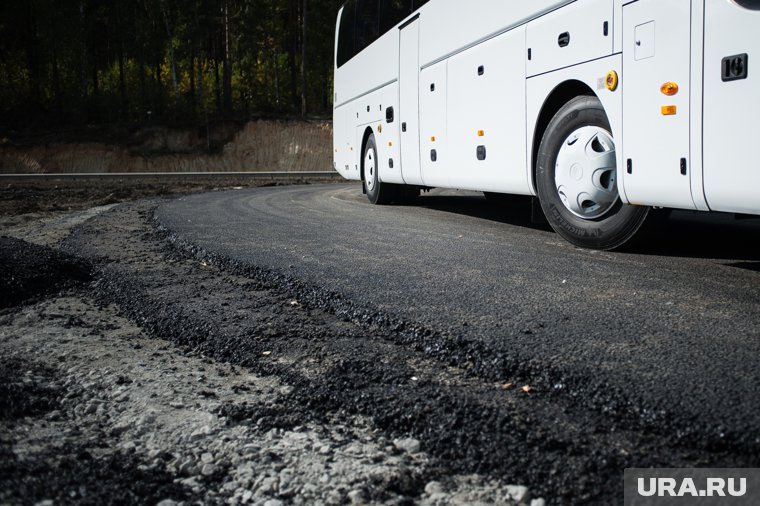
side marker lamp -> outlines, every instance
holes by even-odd
[[[606,74],[605,82],[606,88],[610,91],[614,91],[618,88],[619,82],[619,77],[617,71],[611,71]]]
[[[661,91],[664,95],[668,96],[672,96],[676,95],[679,91],[679,87],[677,83],[673,82],[667,82],[661,86]]]

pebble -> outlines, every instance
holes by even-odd
[[[443,493],[443,487],[441,483],[437,481],[432,481],[427,483],[424,490],[427,495],[431,496]]]
[[[348,493],[348,498],[352,504],[357,505],[362,505],[366,503],[364,491],[360,490],[353,490]]]
[[[218,469],[218,467],[212,463],[208,463],[204,464],[201,470],[201,474],[204,476],[210,476],[216,473]]]
[[[417,439],[409,438],[403,439],[395,439],[393,442],[395,447],[400,450],[405,451],[409,453],[416,453],[420,451],[421,444]]]
[[[527,487],[523,486],[511,485],[507,485],[506,487],[508,498],[514,501],[519,503],[527,500],[529,495],[529,491]]]
[[[537,499],[535,499],[531,501],[530,506],[545,506],[545,500],[541,498]]]
[[[278,485],[278,478],[272,477],[267,477],[262,480],[257,490],[256,491],[256,495],[260,496],[271,495],[276,493]]]
[[[195,474],[195,463],[191,460],[187,460],[180,465],[179,469],[179,473],[184,476],[191,476]]]
[[[283,502],[279,500],[275,499],[269,499],[271,500],[267,500],[264,504],[264,506],[283,506]]]

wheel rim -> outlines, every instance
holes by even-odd
[[[365,183],[369,192],[371,192],[374,190],[376,182],[376,166],[374,152],[371,148],[366,150],[364,161]]]
[[[616,178],[616,154],[614,142],[610,133],[601,127],[587,126],[578,129],[568,136],[559,151],[555,171],[555,182],[559,196],[566,208],[575,215],[586,220],[598,219],[608,213],[617,202],[619,198]]]

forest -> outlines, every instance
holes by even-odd
[[[40,128],[80,125],[129,124],[185,124],[226,119],[277,118],[329,118],[331,110],[335,18],[343,0],[75,0],[1,0],[0,5],[0,127],[5,129]]]

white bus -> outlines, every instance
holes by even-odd
[[[760,143],[760,0],[348,0],[338,13],[335,48],[334,167],[345,179],[360,180],[371,203],[380,204],[399,201],[423,188],[439,187],[536,196],[550,225],[565,239],[584,248],[616,249],[635,235],[653,207],[760,214],[760,162],[754,150]]]

